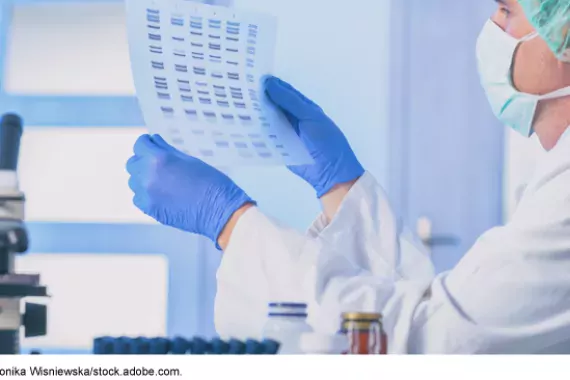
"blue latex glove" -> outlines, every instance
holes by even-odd
[[[134,148],[135,155],[127,162],[127,170],[131,176],[129,186],[134,192],[134,204],[142,211],[162,224],[208,237],[216,243],[221,232],[233,214],[245,204],[256,204],[229,177],[198,159],[184,154],[169,145],[159,135],[142,135],[136,142]]]
[[[337,185],[358,179],[364,174],[364,170],[355,155],[343,133],[318,105],[314,103],[288,84],[275,77],[269,77],[266,81],[266,92],[270,100],[285,114],[311,155],[315,162],[313,165],[293,166],[288,167],[291,171],[313,186],[319,199]]]

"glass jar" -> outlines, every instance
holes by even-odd
[[[384,331],[382,321],[382,315],[377,313],[344,313],[342,316],[342,323],[341,332],[346,335],[349,341],[349,349],[348,354],[361,355],[383,355],[387,354],[387,337]]]
[[[312,332],[312,328],[306,323],[307,313],[307,305],[300,303],[269,303],[268,318],[263,331],[263,339],[270,339],[280,343],[279,354],[301,354],[302,352],[300,345],[301,336],[305,333]]]

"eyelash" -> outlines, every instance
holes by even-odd
[[[501,6],[500,11],[503,13],[507,16],[510,15],[510,10],[506,9],[508,8],[502,7]]]

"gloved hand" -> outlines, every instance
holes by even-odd
[[[134,156],[127,162],[127,170],[130,174],[129,186],[134,192],[134,204],[142,211],[162,224],[208,237],[217,244],[218,237],[233,214],[245,204],[256,204],[249,196],[224,174],[200,160],[182,153],[169,145],[159,135],[142,135],[137,141],[134,147]]]
[[[288,167],[291,171],[313,186],[319,199],[337,185],[355,180],[364,175],[364,169],[357,159],[346,138],[342,132],[320,107],[304,96],[290,85],[275,77],[269,77],[265,84],[268,97],[287,117],[305,145],[315,162],[311,165],[295,166]]]

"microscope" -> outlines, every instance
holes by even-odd
[[[20,353],[20,335],[22,326],[26,337],[35,337],[47,335],[47,306],[33,303],[21,303],[22,299],[29,297],[48,297],[47,288],[40,285],[40,275],[34,274],[15,274],[15,256],[27,252],[29,244],[29,238],[24,222],[25,195],[19,189],[17,170],[20,142],[23,130],[22,121],[20,117],[14,114],[5,114],[0,121],[0,355],[12,355]]]

